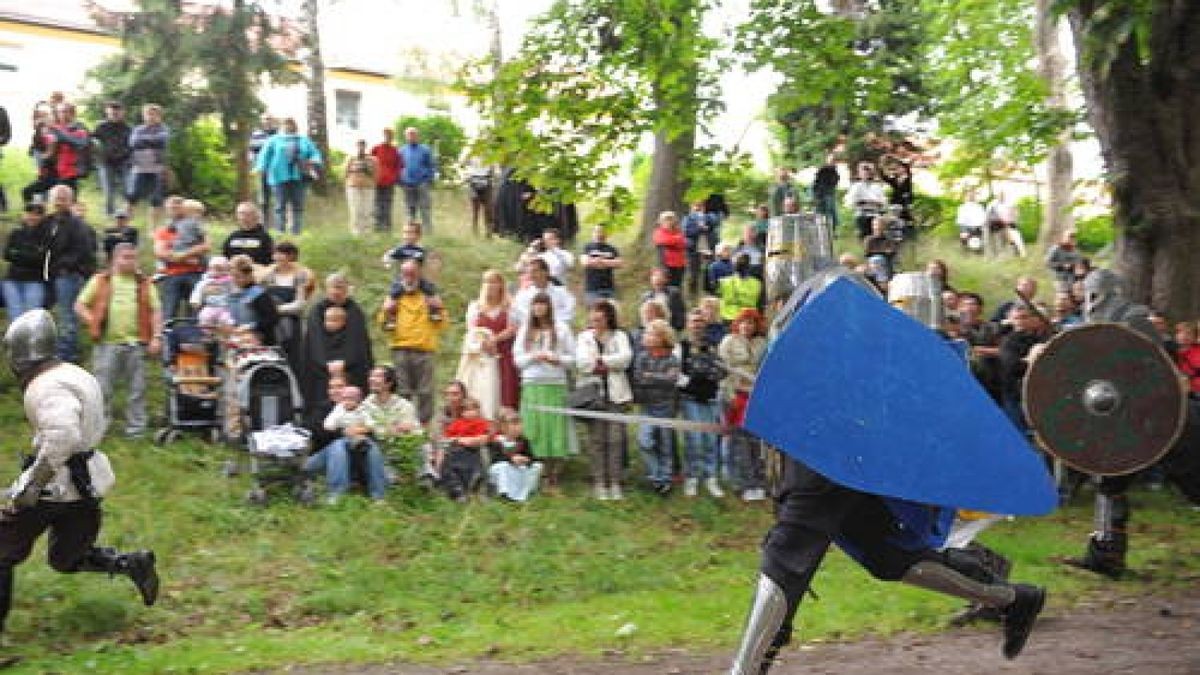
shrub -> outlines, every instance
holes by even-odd
[[[1043,211],[1042,204],[1034,197],[1024,197],[1017,202],[1017,216],[1018,228],[1026,242],[1033,242],[1037,240],[1043,221]]]
[[[1115,234],[1111,213],[1096,216],[1076,221],[1075,227],[1077,234],[1077,243],[1081,250],[1091,253],[1098,251],[1108,245],[1113,241]]]
[[[210,212],[228,213],[233,211],[236,191],[236,169],[230,157],[221,128],[213,119],[202,119],[188,128],[173,131],[169,153],[170,167],[175,178],[171,190],[204,202]]]

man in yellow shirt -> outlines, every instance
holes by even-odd
[[[138,438],[146,431],[147,419],[145,400],[145,358],[147,353],[157,354],[160,348],[161,312],[158,296],[148,278],[137,270],[137,249],[130,243],[120,243],[113,249],[111,270],[99,271],[89,279],[75,302],[74,310],[87,327],[93,343],[93,374],[100,383],[104,398],[106,419],[111,420],[114,383],[118,380],[129,381],[125,435]]]
[[[437,298],[436,293],[428,293],[430,284],[422,278],[421,265],[414,260],[407,260],[402,264],[396,290],[400,292],[395,297],[395,322],[390,334],[390,343],[397,380],[399,394],[417,405],[418,416],[422,424],[426,424],[432,419],[434,410],[434,365],[440,332],[446,327],[446,320],[440,301],[431,302],[431,298]]]

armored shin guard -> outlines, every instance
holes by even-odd
[[[1084,557],[1079,561],[1078,566],[1103,575],[1114,577],[1120,576],[1126,569],[1126,555],[1128,544],[1126,528],[1129,517],[1128,501],[1125,495],[1107,495],[1098,493],[1096,497],[1095,518],[1095,530],[1091,536]]]
[[[958,562],[951,563],[943,561],[923,560],[910,567],[901,580],[908,584],[960,598],[989,607],[1002,608],[1011,604],[1017,596],[1012,585],[996,580],[994,574],[976,562],[969,566],[959,564],[962,570],[949,566]]]
[[[156,560],[153,551],[139,551],[128,553],[119,553],[116,549],[107,547],[93,547],[87,553],[76,570],[83,572],[103,572],[113,575],[119,574],[130,578],[136,586],[145,606],[151,606],[156,602],[160,582],[155,568]]]
[[[784,628],[789,619],[789,603],[784,591],[776,582],[766,575],[760,575],[751,609],[739,648],[729,675],[766,675],[779,650],[789,639],[791,631]]]

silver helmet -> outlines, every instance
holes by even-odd
[[[1120,276],[1108,269],[1095,269],[1088,273],[1084,280],[1084,320],[1089,321],[1112,321],[1118,309],[1128,302],[1124,300],[1124,283]]]
[[[39,364],[56,356],[57,329],[51,314],[44,309],[34,309],[24,313],[9,325],[4,337],[5,351],[11,368],[18,377],[25,377]]]

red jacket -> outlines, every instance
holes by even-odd
[[[395,185],[403,167],[403,162],[396,146],[384,143],[379,143],[371,149],[370,153],[376,160],[377,165],[376,178],[376,186],[381,187]]]
[[[55,169],[57,177],[61,179],[71,179],[80,177],[80,159],[81,151],[69,142],[62,140],[57,136],[68,136],[80,142],[86,142],[90,139],[87,129],[75,121],[70,125],[57,124],[53,126],[48,136],[54,142],[55,162]]]
[[[681,268],[686,267],[686,260],[687,242],[686,237],[681,229],[672,229],[664,225],[660,225],[653,231],[653,243],[659,250],[660,258],[663,265],[668,268]]]
[[[1200,344],[1187,347],[1180,347],[1177,352],[1176,357],[1177,366],[1184,375],[1189,378],[1190,391],[1193,393],[1200,393]]]

